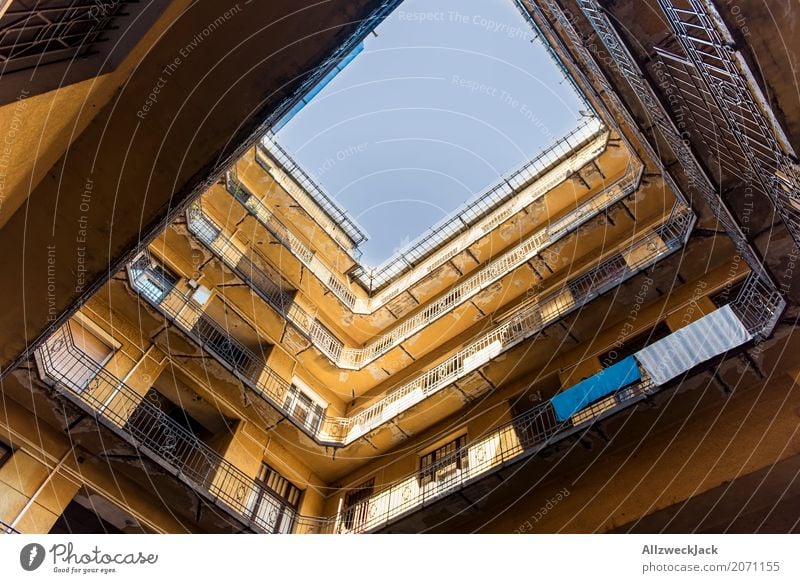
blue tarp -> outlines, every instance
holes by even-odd
[[[639,380],[641,376],[636,360],[631,356],[602,371],[560,393],[551,399],[551,403],[555,411],[558,421],[564,421],[573,415],[599,399]]]

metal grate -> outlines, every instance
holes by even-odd
[[[746,159],[751,174],[769,196],[796,244],[800,247],[800,176],[795,155],[778,124],[742,56],[735,48],[735,43],[719,15],[709,2],[698,0],[658,0],[677,38],[707,89],[730,133]]]
[[[0,66],[5,74],[63,61],[70,61],[96,53],[98,45],[108,41],[105,32],[117,29],[114,23],[118,17],[127,16],[126,9],[132,2],[125,0],[115,0],[107,2],[100,2],[81,0],[15,0],[0,19]]]
[[[206,494],[209,499],[221,502],[223,507],[257,530],[267,532],[275,532],[275,527],[258,517],[247,518],[240,510],[251,495],[262,488],[190,431],[163,412],[156,403],[143,397],[106,369],[101,367],[75,345],[69,325],[65,325],[58,329],[37,351],[38,360],[46,379],[54,383],[61,393],[90,413],[102,423],[160,464],[168,468],[182,481],[196,491]],[[83,367],[95,369],[96,373],[87,386],[76,385],[69,375],[60,370],[59,364],[66,356],[69,360],[83,363]],[[283,503],[273,495],[272,503],[278,507]]]

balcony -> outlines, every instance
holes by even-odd
[[[612,69],[626,80],[637,99],[647,112],[658,131],[669,146],[688,181],[689,187],[701,197],[730,237],[736,248],[751,269],[769,286],[774,286],[760,259],[754,252],[741,227],[721,197],[718,188],[713,184],[708,175],[661,102],[606,13],[596,0],[578,0],[578,5],[598,36],[604,43],[612,61]],[[583,66],[589,71],[592,82],[601,88],[600,92],[607,97],[614,111],[609,117],[623,120],[627,127],[639,136],[639,141],[651,160],[656,164],[673,191],[678,192],[672,173],[662,162],[657,142],[643,134],[642,130],[599,65],[591,51],[586,48],[582,37],[573,26],[572,17],[553,0],[541,0],[547,9],[571,41],[572,47],[580,57]],[[533,3],[530,8],[542,18],[541,10]],[[597,89],[591,88],[598,95]]]
[[[406,249],[376,269],[358,266],[351,274],[370,294],[386,289],[391,294],[397,294],[461,251],[499,226],[512,216],[542,196],[570,175],[597,157],[604,147],[608,137],[604,126],[595,118],[591,118],[550,148],[509,176],[498,185],[479,195],[461,211],[408,245]],[[279,161],[268,162],[264,157],[267,152],[264,145],[256,154],[256,160],[274,176],[273,166]],[[288,185],[287,190],[290,195],[299,190]],[[297,167],[295,163],[285,162],[287,168]],[[329,278],[317,274],[324,283]],[[404,273],[410,276],[398,281]],[[280,159],[289,159],[284,152]],[[296,180],[301,182],[305,180],[302,176]],[[326,223],[319,223],[326,230]],[[385,287],[394,281],[390,289]]]
[[[259,143],[256,149],[256,160],[266,171],[273,175],[299,205],[306,212],[350,255],[357,259],[360,255],[357,246],[369,237],[350,215],[336,204],[305,172],[273,138],[271,134],[267,134]],[[275,164],[283,173],[275,173]]]
[[[191,432],[168,416],[156,405],[115,376],[76,345],[69,324],[58,329],[36,352],[36,358],[42,378],[54,385],[58,391],[116,434],[134,446],[191,488],[233,515],[237,520],[255,531],[273,533],[291,531],[295,512],[283,508],[284,504],[239,470]],[[253,500],[265,498],[269,500],[258,508],[284,509],[281,521],[276,521],[277,514],[273,512],[254,512]]]
[[[320,259],[310,248],[301,241],[271,212],[267,206],[238,180],[235,171],[230,171],[226,181],[228,192],[233,196],[279,241],[332,293],[349,309],[355,314],[370,315],[383,307],[400,293],[424,278],[444,262],[441,258],[427,267],[413,270],[370,298],[358,297],[349,290],[349,285]],[[502,269],[511,269],[529,259],[635,190],[639,183],[643,167],[638,161],[633,163],[626,176],[582,204],[570,213],[529,237],[510,251],[481,268],[479,272],[453,290],[449,295],[461,297],[464,301],[501,277],[505,273]],[[351,362],[358,363],[358,355],[352,355]],[[363,367],[369,360],[353,365]]]
[[[478,271],[425,308],[362,348],[347,347],[312,316],[293,303],[267,275],[247,258],[244,251],[222,232],[222,228],[203,212],[200,202],[193,204],[187,212],[187,223],[190,231],[273,308],[292,323],[324,354],[340,369],[360,370],[432,323],[450,312],[577,229],[586,222],[636,190],[643,167],[635,164],[633,169],[618,181],[581,204],[565,216],[541,229],[510,250],[481,267]],[[325,267],[325,272],[315,273],[322,282],[328,282],[328,289],[338,296],[337,290],[344,290],[344,284]],[[313,255],[302,254],[297,257],[310,269],[324,265],[320,262],[302,260]]]
[[[387,393],[380,401],[349,417],[323,416],[319,424],[309,427],[306,415],[287,409],[286,404],[291,386],[244,346],[234,339],[190,298],[175,290],[172,284],[154,284],[159,278],[159,269],[145,252],[128,267],[131,287],[260,396],[285,415],[302,431],[320,444],[337,447],[346,446],[492,360],[500,354],[525,340],[678,249],[684,244],[694,224],[695,216],[684,206],[676,204],[667,220],[657,229],[547,293],[531,298],[502,317],[493,329],[472,341],[449,358]]]
[[[65,396],[196,491],[214,502],[255,531],[275,533],[296,532],[369,532],[379,529],[492,473],[584,429],[590,424],[627,408],[664,386],[651,378],[646,364],[632,367],[622,376],[607,376],[602,384],[584,381],[502,425],[436,462],[435,467],[425,469],[434,478],[420,481],[418,471],[367,497],[343,514],[328,518],[300,516],[183,427],[77,347],[69,326],[62,326],[35,352],[40,373]],[[696,358],[707,359],[726,352],[749,339],[769,335],[786,305],[773,285],[752,273],[734,302],[659,341],[674,342],[673,337],[682,336],[682,340],[714,347]],[[647,360],[637,355],[656,345],[652,345],[626,359]],[[719,339],[709,344],[703,340],[717,334]],[[14,531],[7,525],[1,525],[6,533]],[[688,362],[686,372],[698,363]],[[673,368],[672,375],[681,372],[679,366]],[[714,314],[715,321],[707,321]]]
[[[364,533],[379,530],[412,513],[470,485],[503,468],[586,429],[589,425],[626,409],[667,386],[665,381],[654,381],[650,375],[651,365],[659,377],[664,362],[652,363],[652,354],[646,359],[644,352],[667,355],[673,345],[694,346],[698,349],[687,362],[679,350],[673,356],[665,356],[673,379],[681,376],[700,364],[758,337],[769,335],[785,305],[776,289],[756,274],[752,274],[734,302],[681,329],[615,365],[565,390],[546,402],[479,437],[476,441],[458,449],[425,469],[426,480],[416,472],[392,483],[348,508],[326,524],[333,532]],[[659,351],[657,344],[667,345]]]
[[[750,170],[757,188],[769,196],[796,245],[800,245],[800,172],[796,162],[797,156],[772,112],[771,106],[755,81],[742,53],[736,49],[736,42],[712,3],[681,0],[658,0],[683,54],[675,55],[659,50],[660,55],[678,63],[701,85],[697,94],[707,96],[708,104],[720,114],[715,119],[723,121],[722,148],[739,160],[734,165],[735,175],[741,175],[744,166]],[[588,0],[582,3],[589,6]]]

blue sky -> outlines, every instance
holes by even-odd
[[[586,108],[521,15],[512,0],[406,0],[365,40],[364,51],[276,134],[279,142],[303,167],[368,233],[371,239],[361,245],[364,264],[378,265],[407,243],[574,128]]]

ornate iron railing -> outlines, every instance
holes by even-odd
[[[664,12],[676,38],[705,84],[733,138],[738,144],[760,189],[769,196],[796,244],[800,246],[800,175],[794,151],[771,113],[771,108],[762,94],[734,40],[712,3],[706,0],[659,0],[659,4]]]
[[[237,178],[235,169],[228,173],[226,184],[229,191],[259,222],[303,263],[319,281],[337,297],[355,314],[372,314],[409,287],[454,256],[448,252],[424,269],[414,270],[370,298],[357,297],[349,290],[349,286],[322,261],[275,216],[260,199],[247,189]],[[642,169],[641,163],[633,162],[626,176],[567,215],[531,237],[547,235],[550,239],[548,244],[579,226],[623,197],[626,187],[638,184]],[[470,281],[478,277],[491,282],[496,280],[498,276],[485,276],[492,268],[485,265]],[[357,355],[352,355],[353,366],[362,367],[375,357],[359,361]],[[495,217],[496,221],[488,223],[483,227],[487,233],[503,222]],[[524,242],[503,257],[509,257],[512,252],[520,253]],[[460,244],[454,248],[460,251]]]
[[[248,386],[283,413],[299,428],[319,443],[340,447],[351,443],[464,376],[566,315],[580,308],[599,295],[609,290],[678,249],[688,237],[695,220],[692,212],[677,204],[667,221],[658,228],[592,268],[560,285],[548,293],[531,298],[505,315],[494,329],[474,340],[442,362],[386,394],[380,401],[349,417],[325,416],[318,429],[311,431],[302,418],[293,411],[287,411],[284,404],[290,385],[238,341],[230,337],[220,348],[219,334],[228,334],[188,297],[171,288],[154,295],[148,282],[155,267],[148,255],[141,255],[129,268],[132,287]]]
[[[636,190],[643,167],[634,165],[634,169],[616,182],[580,205],[562,218],[547,225],[510,250],[481,267],[477,272],[460,283],[421,311],[411,316],[362,348],[348,347],[312,316],[282,296],[276,298],[280,286],[275,283],[246,257],[245,252],[238,247],[222,232],[222,228],[203,212],[199,202],[194,204],[187,212],[188,229],[194,234],[263,298],[297,327],[324,354],[339,368],[358,370],[366,366],[433,322],[449,313],[547,248]],[[331,273],[329,280],[338,280]],[[247,264],[243,270],[241,263]]]
[[[269,492],[151,402],[99,364],[77,347],[67,325],[58,329],[36,352],[37,361],[44,378],[71,401],[92,415],[96,420],[130,443],[185,484],[226,510],[241,522],[257,532],[278,533],[321,533],[366,532],[453,491],[524,455],[529,455],[566,437],[590,422],[611,414],[643,398],[652,387],[646,379],[585,408],[565,422],[557,422],[548,401],[495,429],[486,436],[454,453],[468,461],[457,475],[444,472],[450,464],[450,458],[441,458],[432,469],[436,478],[424,487],[415,486],[417,472],[360,502],[360,509],[350,509],[355,520],[345,529],[340,516],[324,517],[302,516]],[[94,371],[91,379],[85,384],[83,373],[87,370]],[[16,532],[7,525],[7,532]]]
[[[69,324],[58,329],[36,352],[37,362],[44,378],[55,385],[61,394],[93,416],[96,420],[130,443],[193,489],[229,512],[249,528],[262,532],[289,532],[296,513],[242,472],[213,449],[162,411],[157,405],[144,397],[95,361],[75,344]],[[259,496],[268,498],[270,508],[283,510],[284,521],[276,522],[278,513],[264,512],[252,513],[252,501]]]
[[[283,224],[281,220],[259,199],[254,195],[239,181],[235,166],[226,173],[226,190],[250,212],[261,225],[265,228],[317,277],[325,285],[331,290],[342,303],[356,313],[367,313],[358,311],[362,298],[358,298],[338,277],[333,270],[320,260],[316,253]]]
[[[639,402],[656,388],[646,376],[640,381],[586,407],[565,421],[558,421],[549,400],[501,425],[469,444],[436,461],[434,465],[425,468],[426,475],[434,476],[432,480],[420,480],[420,472],[415,472],[386,486],[376,493],[348,508],[335,519],[329,519],[325,525],[335,533],[364,533],[376,530],[420,508],[457,491],[499,469],[556,443],[595,422]]]
[[[498,326],[467,345],[441,363],[387,394],[378,402],[348,418],[348,435],[362,435],[394,417],[400,412],[418,403],[464,376],[568,314],[579,309],[596,297],[617,286],[637,273],[680,248],[688,237],[696,219],[689,209],[682,208],[670,220],[653,232],[580,275],[571,279],[550,292],[533,298],[506,315]]]
[[[252,501],[259,486],[189,432],[75,347],[69,328],[65,325],[37,351],[41,369],[68,397],[161,464],[176,471],[176,475],[186,483],[211,497],[261,531],[311,533],[369,532],[383,527],[423,506],[449,495],[497,470],[558,442],[598,421],[633,405],[658,389],[645,374],[641,380],[587,406],[563,422],[557,419],[549,400],[493,429],[473,442],[438,460],[424,472],[433,479],[421,480],[419,471],[408,474],[333,517],[310,517],[297,514],[267,492],[262,492],[270,501],[269,512],[254,513]],[[760,333],[774,325],[772,321],[779,316],[783,300],[753,274],[731,306],[751,333]],[[95,373],[88,384],[72,382],[72,378],[83,379],[86,369]]]

